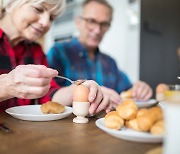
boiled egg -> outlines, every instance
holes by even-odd
[[[79,86],[78,84],[74,90],[73,95],[73,101],[78,102],[90,102],[88,100],[89,90],[85,85],[81,84]]]
[[[156,99],[159,103],[160,102],[165,100],[165,96],[164,93],[167,89],[168,91],[168,86],[166,84],[162,83],[161,83],[157,85],[156,90]]]
[[[156,93],[164,93],[167,89],[168,91],[168,86],[166,84],[162,83],[158,84],[158,86],[156,88]]]

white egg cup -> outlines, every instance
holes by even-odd
[[[164,101],[164,94],[163,93],[159,93],[157,94],[156,95],[156,100],[159,102]]]
[[[89,119],[84,116],[87,116],[89,112],[90,103],[88,102],[75,102],[74,100],[73,105],[73,111],[74,115],[78,116],[74,118],[73,121],[75,123],[88,123]]]

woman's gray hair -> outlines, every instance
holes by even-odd
[[[65,0],[0,0],[0,19],[2,18],[6,11],[6,8],[9,6],[11,6],[11,8],[14,8],[20,4],[29,3],[38,3],[36,4],[45,3],[50,5],[54,5],[54,7],[52,9],[56,15],[59,15],[64,11],[66,2]]]

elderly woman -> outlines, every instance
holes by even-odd
[[[42,104],[50,100],[60,102],[65,105],[71,105],[72,101],[72,95],[75,84],[68,87],[61,88],[57,85],[53,79],[53,77],[58,76],[58,71],[48,68],[46,58],[44,54],[40,45],[34,42],[43,36],[50,28],[52,23],[57,16],[62,13],[65,6],[65,0],[1,0],[0,3],[0,83],[1,87],[0,92],[0,111],[3,111],[7,108],[14,106],[23,105],[34,104],[34,100],[38,98],[38,102]],[[88,98],[91,103],[89,111],[90,114],[96,113],[102,110],[106,109],[106,111],[109,111],[111,107],[111,103],[107,97],[103,97],[100,87],[93,80],[89,80],[83,83],[85,85],[90,89],[89,98]]]

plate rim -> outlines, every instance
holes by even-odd
[[[155,99],[150,99],[146,101],[135,101],[137,106],[142,108],[147,107],[154,106],[152,105],[158,104],[158,101]]]
[[[35,115],[31,114],[15,113],[8,111],[14,108],[24,108],[28,107],[26,108],[32,107],[32,106],[36,108],[36,107],[38,108],[42,105],[24,105],[22,106],[17,106],[11,107],[5,110],[6,113],[12,116],[17,119],[23,120],[30,121],[49,121],[61,119],[66,117],[71,114],[72,114],[72,107],[66,106],[65,107],[66,111],[65,109],[65,112],[57,114],[33,114]],[[29,119],[31,117],[33,118],[37,117],[37,120],[31,119]],[[42,119],[44,118],[53,118],[51,119]],[[27,119],[28,117],[28,120]],[[38,119],[39,118],[41,119]]]
[[[20,115],[33,116],[40,116],[53,115],[59,115],[64,113],[66,112],[64,112],[57,114],[33,114],[35,115],[31,114],[33,115],[29,114],[17,113],[13,113],[7,110],[9,110],[15,108],[19,108],[23,107],[21,108],[26,107],[31,107],[29,106],[37,107],[42,105],[22,105],[24,106],[19,106],[11,107],[5,110],[6,113],[16,115]],[[73,107],[65,106],[65,109],[69,109],[68,110],[72,108]]]
[[[132,129],[131,129],[124,127],[125,130],[127,130],[126,132],[122,130],[123,131],[118,130],[114,130],[106,127],[102,125],[101,126],[102,121],[103,123],[105,118],[99,118],[101,119],[97,119],[95,123],[98,128],[99,128],[110,135],[120,139],[136,142],[147,143],[161,143],[163,140],[163,136],[161,135],[157,135],[151,136],[153,135],[147,132],[139,132]],[[128,134],[128,132],[127,131],[136,132],[136,133],[132,135],[133,134]],[[132,139],[127,139],[128,137],[132,137]],[[134,139],[134,138],[138,138],[139,139]],[[152,140],[155,139],[154,141]],[[140,135],[141,133],[141,137]]]

